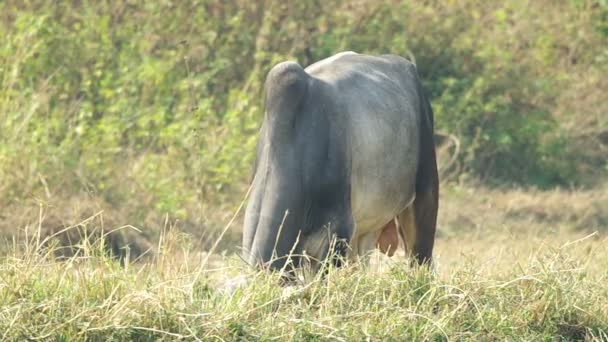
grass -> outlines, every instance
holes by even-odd
[[[45,340],[291,340],[555,340],[608,340],[608,272],[607,240],[603,230],[573,229],[572,223],[589,214],[594,194],[563,193],[476,191],[451,187],[444,192],[445,204],[440,220],[441,233],[437,240],[435,268],[431,271],[409,267],[404,255],[389,258],[374,254],[370,265],[353,264],[341,269],[331,269],[326,279],[314,278],[306,285],[286,289],[279,286],[277,276],[247,269],[232,253],[206,254],[193,247],[187,237],[172,228],[164,233],[154,255],[144,262],[122,264],[104,254],[103,240],[82,240],[77,253],[62,262],[56,259],[53,245],[43,244],[33,227],[28,242],[15,244],[0,262],[0,328],[2,340],[40,339]],[[584,215],[573,209],[557,223],[550,220],[552,210],[559,207],[559,197],[565,204],[574,198],[589,201]],[[535,203],[547,210],[544,216],[536,214]],[[239,279],[248,279],[239,287],[230,287]],[[495,210],[480,210],[489,203],[494,205]],[[599,218],[592,222],[604,222],[598,210]]]

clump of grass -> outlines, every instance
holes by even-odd
[[[370,265],[352,264],[340,269],[330,268],[325,277],[314,277],[306,284],[289,291],[280,286],[278,275],[254,271],[245,267],[235,256],[203,255],[183,247],[181,239],[168,233],[153,260],[143,263],[120,263],[106,254],[100,244],[82,245],[81,253],[63,261],[55,260],[53,246],[39,244],[36,238],[30,239],[25,248],[16,248],[0,260],[0,329],[3,340],[43,339],[70,340],[96,339],[113,340],[170,339],[205,340],[255,340],[276,338],[286,340],[438,340],[464,339],[535,340],[554,338],[604,340],[608,338],[608,308],[601,299],[608,296],[605,271],[608,260],[600,251],[605,242],[597,239],[583,239],[574,243],[544,248],[530,253],[526,262],[493,270],[485,263],[485,272],[479,272],[483,260],[463,256],[461,264],[450,269],[445,269],[439,256],[436,270],[409,267],[406,258],[373,258]],[[239,274],[250,280],[231,292],[225,291],[224,282]],[[590,248],[597,253],[580,253]]]

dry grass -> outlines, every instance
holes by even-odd
[[[61,263],[55,259],[52,245],[37,243],[36,225],[31,227],[30,242],[14,248],[0,263],[0,328],[6,340],[40,339],[75,340],[89,339],[136,340],[162,339],[173,340],[256,340],[277,338],[281,340],[536,340],[560,337],[570,340],[608,340],[608,308],[601,299],[608,296],[607,278],[608,260],[605,218],[600,206],[607,196],[601,192],[538,192],[489,190],[446,186],[443,195],[439,237],[436,246],[436,267],[434,271],[411,269],[402,255],[390,259],[380,255],[373,256],[372,266],[352,265],[340,270],[331,270],[326,279],[316,278],[305,286],[288,291],[278,286],[276,276],[245,269],[239,259],[230,253],[207,255],[194,247],[189,237],[171,226],[162,233],[154,255],[144,262],[121,264],[104,256],[104,243],[82,243],[76,254]],[[226,291],[226,281],[243,274],[249,281],[233,292]]]
[[[288,292],[278,287],[276,277],[243,269],[233,258],[217,259],[212,264],[202,265],[199,256],[174,254],[162,256],[152,263],[125,268],[91,251],[61,264],[36,254],[14,255],[2,261],[0,325],[8,341],[34,338],[67,340],[82,339],[119,339],[254,340],[276,338],[280,340],[387,340],[515,339],[534,340],[561,336],[567,339],[605,338],[608,331],[608,313],[603,302],[597,299],[608,295],[605,273],[591,272],[608,266],[607,259],[579,258],[582,250],[605,247],[605,241],[582,241],[561,249],[544,248],[527,255],[528,261],[507,266],[495,260],[481,260],[474,254],[462,254],[460,264],[449,268],[440,264],[438,277],[424,270],[412,270],[402,261],[383,260],[383,267],[350,266],[341,270],[332,270],[326,280],[317,278],[306,286]],[[221,290],[223,281],[239,273],[248,275],[250,282],[231,295]]]

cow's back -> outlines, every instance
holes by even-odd
[[[327,111],[330,120],[342,136],[339,143],[348,144],[351,161],[350,171],[351,183],[351,206],[356,226],[355,237],[380,229],[390,219],[402,211],[414,198],[419,144],[420,106],[415,67],[409,61],[397,56],[372,57],[349,52],[340,54],[314,64],[306,68],[306,72],[323,84],[324,97],[331,99],[332,111]]]

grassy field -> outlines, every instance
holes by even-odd
[[[103,255],[103,245],[80,245],[79,253],[65,261],[56,261],[51,247],[36,248],[41,242],[34,225],[30,228],[29,243],[18,245],[0,262],[0,328],[4,340],[40,339],[45,340],[146,340],[155,339],[178,340],[419,340],[608,340],[608,256],[607,248],[608,215],[604,212],[607,190],[568,192],[502,191],[451,185],[444,188],[435,266],[432,271],[410,268],[403,254],[390,258],[375,254],[369,266],[358,264],[331,270],[326,279],[315,278],[300,286],[286,289],[277,285],[277,277],[247,269],[232,252],[219,250],[212,254],[199,253],[178,230],[168,229],[162,235],[155,255],[147,260],[122,264]],[[238,279],[248,279],[237,288]]]
[[[608,0],[419,1],[399,0],[303,0],[290,2],[237,0],[168,1],[83,1],[1,0],[0,5],[0,157],[0,340],[244,340],[373,340],[608,340],[608,96]],[[263,110],[263,85],[268,70],[279,61],[294,60],[305,66],[344,50],[373,54],[412,54],[434,109],[442,190],[434,270],[411,269],[402,254],[389,259],[376,254],[369,265],[351,265],[292,289],[279,287],[277,276],[248,270],[237,256],[243,212],[233,216],[247,187]]]

